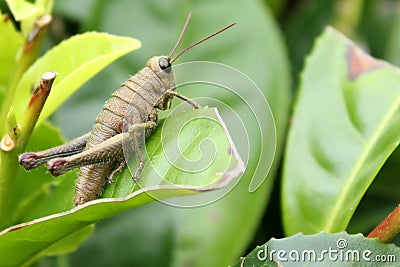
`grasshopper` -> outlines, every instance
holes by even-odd
[[[37,167],[45,163],[48,170],[52,175],[57,176],[75,168],[80,168],[75,186],[74,205],[77,206],[97,198],[102,192],[106,182],[112,183],[114,178],[126,165],[123,150],[123,143],[128,141],[137,157],[138,161],[138,166],[132,178],[137,181],[140,173],[144,167],[144,158],[141,151],[142,146],[140,140],[144,140],[157,125],[158,115],[157,110],[165,110],[171,106],[172,97],[176,97],[185,101],[195,108],[201,108],[198,104],[186,97],[174,91],[176,86],[173,72],[171,67],[172,63],[186,51],[235,25],[234,23],[185,48],[171,59],[182,39],[192,14],[189,13],[181,33],[169,56],[154,56],[147,62],[145,67],[121,85],[105,103],[103,109],[97,118],[91,132],[62,145],[39,152],[27,152],[19,155],[18,162],[28,170]]]

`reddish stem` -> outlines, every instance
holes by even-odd
[[[383,242],[388,242],[396,236],[400,231],[400,205],[398,205],[375,229],[366,237],[372,238],[376,238]]]
[[[39,116],[41,111],[50,92],[53,82],[57,75],[57,72],[46,72],[42,77],[32,96],[28,105],[23,115],[19,124],[20,130],[21,128],[21,133],[18,139],[18,144],[20,149],[24,149],[25,145],[31,134],[34,128]]]

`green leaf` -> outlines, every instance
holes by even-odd
[[[106,66],[118,58],[127,53],[140,47],[140,42],[135,39],[124,37],[120,37],[103,33],[92,32],[74,36],[58,45],[49,51],[35,62],[24,74],[17,86],[17,92],[14,98],[13,105],[17,115],[21,115],[27,104],[30,98],[31,93],[31,89],[45,72],[50,71],[56,71],[58,75],[53,85],[52,90],[40,116],[39,121],[43,121],[47,118],[71,95],[84,83]]]
[[[15,67],[18,49],[20,48],[23,42],[21,35],[17,32],[12,23],[12,19],[6,19],[5,16],[7,15],[2,15],[0,11],[1,18],[0,19],[0,62],[3,62],[0,65],[0,85],[7,87],[10,77],[10,75]]]
[[[169,197],[194,193],[193,190],[175,187],[155,188],[146,190],[138,190],[127,198],[118,201],[111,199],[100,199],[66,212],[43,217],[36,220],[8,228],[0,232],[0,251],[2,255],[9,255],[6,257],[1,257],[0,262],[1,266],[18,266],[31,263],[51,245],[53,245],[62,238],[82,229],[99,220],[116,214],[116,213],[148,203],[154,200],[152,196],[162,199]]]
[[[129,166],[131,172],[125,171],[118,181],[107,187],[102,196],[103,198],[112,197],[114,198],[123,197],[139,189],[149,187],[156,185],[169,185],[169,183],[194,187],[204,187],[212,184],[221,178],[221,174],[237,176],[244,170],[243,162],[239,161],[235,157],[235,153],[229,154],[232,149],[235,149],[227,138],[225,131],[221,124],[221,119],[215,109],[207,108],[197,110],[190,110],[167,118],[158,126],[158,130],[153,134],[151,139],[146,144],[146,150],[150,160],[146,162],[145,167],[141,175],[145,177],[153,177],[150,179],[141,179],[139,182],[140,187],[132,182],[132,174],[136,169],[136,158],[134,158],[134,166]]]
[[[43,8],[44,12],[44,14],[51,14],[53,10],[54,4],[54,0],[35,0],[35,4],[40,7]]]
[[[397,69],[384,62],[371,58],[343,36],[329,27],[318,40],[312,53],[308,60],[303,74],[297,102],[289,135],[285,158],[283,184],[283,213],[286,232],[290,235],[298,232],[313,233],[321,231],[336,232],[345,230],[359,202],[383,164],[399,143],[400,118],[398,115],[400,111],[400,77]]]
[[[282,239],[272,239],[263,245],[256,248],[245,257],[238,262],[233,266],[240,267],[244,267],[249,266],[253,267],[260,266],[378,266],[397,266],[397,262],[400,255],[400,249],[394,245],[383,243],[376,239],[366,238],[360,234],[354,235],[350,235],[344,232],[334,234],[320,233],[312,235],[297,234],[297,235]]]
[[[6,0],[7,3],[13,15],[17,21],[21,21],[28,18],[36,16],[38,14],[43,12],[43,8],[37,5],[36,5],[24,0]]]
[[[37,3],[34,4],[24,0],[6,0],[7,3],[12,13],[16,20],[16,21],[20,22],[20,32],[24,39],[27,38],[37,18],[43,15],[47,12],[46,14],[50,14],[52,10],[46,8],[46,6],[43,6]]]
[[[91,235],[94,229],[94,224],[92,224],[67,236],[53,244],[42,252],[42,255],[37,255],[40,256],[46,255],[49,256],[63,254],[71,252],[77,249],[78,246],[81,245],[84,240],[90,235]]]
[[[169,118],[152,136],[146,147],[155,171],[148,162],[141,178],[140,187],[135,185],[130,175],[120,176],[115,184],[107,187],[108,192],[113,192],[113,197],[119,198],[104,198],[92,201],[66,212],[51,215],[5,229],[0,234],[0,255],[8,255],[8,257],[0,257],[0,266],[17,265],[30,263],[45,252],[48,247],[53,246],[61,239],[81,230],[85,233],[82,229],[100,220],[131,208],[146,204],[155,200],[162,200],[167,198],[198,193],[221,188],[230,182],[243,171],[243,165],[216,110],[216,109],[191,110]],[[184,148],[184,155],[190,158],[186,160],[194,160],[193,155],[198,156],[198,148],[204,140],[212,140],[216,153],[212,155],[209,167],[199,170],[192,176],[178,165],[183,162],[180,157],[173,165],[166,155],[165,147],[174,146],[177,139],[177,132],[162,134],[164,128],[171,132],[172,128],[177,128],[177,123],[184,126],[178,130],[179,141],[178,145]],[[65,205],[61,211],[59,203],[72,202],[73,187],[69,185],[67,193],[64,187],[63,194],[59,194],[58,187],[41,205],[45,208],[38,207],[36,215],[38,217],[70,209]],[[69,245],[63,252],[68,251],[70,247],[75,247],[77,242],[81,242],[83,238],[71,238],[66,241]],[[165,178],[153,179],[162,169],[161,178],[165,172]],[[191,133],[196,133],[197,137],[188,142]],[[70,184],[71,180],[65,178],[61,184]],[[52,253],[60,252],[58,245],[57,249],[52,247]],[[106,197],[110,194],[106,192],[102,197]],[[191,179],[178,179],[185,176]],[[198,165],[200,163],[192,162],[192,165]],[[66,194],[70,199],[65,199]]]
[[[29,225],[26,224],[22,226],[25,230],[19,231],[10,235],[15,237],[16,239],[21,238],[32,238],[29,240],[18,240],[9,243],[2,240],[0,240],[0,251],[7,251],[7,257],[1,257],[0,262],[4,266],[29,266],[41,257],[57,255],[74,251],[93,231],[94,227],[93,225],[87,226],[73,233],[67,233],[63,236],[58,236],[59,240],[54,240],[51,244],[44,237],[54,232],[43,230],[43,223],[41,223],[42,228]],[[39,231],[43,237],[38,240],[35,238],[39,235],[34,231]],[[39,252],[34,249],[38,246],[41,246],[44,248]],[[42,246],[43,244],[47,244],[47,248]],[[30,252],[25,250],[33,248]],[[18,251],[22,253],[19,255]]]
[[[29,34],[35,23],[36,19],[43,15],[47,14],[51,14],[54,4],[54,0],[37,0],[34,4],[28,1],[22,0],[6,0],[7,3],[16,21],[20,22],[21,34],[25,40]]]

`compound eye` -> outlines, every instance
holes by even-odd
[[[162,70],[164,70],[168,72],[170,71],[171,64],[169,60],[165,57],[160,57],[158,62],[159,66]]]

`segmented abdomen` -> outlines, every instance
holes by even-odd
[[[124,118],[130,124],[142,123],[147,121],[150,114],[154,115],[154,106],[157,100],[160,96],[157,86],[153,80],[159,83],[159,79],[149,79],[154,77],[154,73],[148,68],[144,68],[134,76],[121,85],[121,87],[114,92],[111,97],[105,104],[102,111],[98,116],[85,148],[86,149],[96,146],[108,139],[124,131]],[[81,167],[78,176],[75,187],[75,193],[74,200],[75,206],[79,205],[94,199],[101,194],[106,181],[112,170],[123,160],[123,151],[109,151],[114,154],[113,160]],[[153,82],[146,82],[150,80]]]

